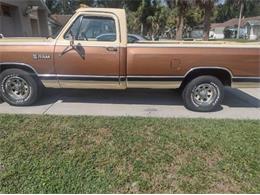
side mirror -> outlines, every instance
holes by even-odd
[[[75,36],[71,30],[70,32],[71,38],[70,42],[70,46],[74,46],[75,38]]]

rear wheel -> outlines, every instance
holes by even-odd
[[[0,91],[0,95],[4,101],[10,104],[10,105],[19,106],[25,106],[32,105],[37,99],[40,91],[38,85],[38,83],[36,79],[32,74],[22,70],[18,69],[7,69],[0,74],[0,82],[1,86]]]
[[[221,81],[215,77],[211,76],[201,76],[196,78],[187,84],[184,89],[182,94],[184,103],[185,105],[189,110],[203,112],[208,112],[216,110],[220,105],[224,97],[224,89],[223,85]]]

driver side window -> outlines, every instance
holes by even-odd
[[[72,25],[65,35],[64,38],[68,40],[72,38],[72,34],[75,38],[75,40],[88,41],[95,41],[112,42],[116,41],[117,36],[116,35],[116,25],[114,19],[109,17],[105,17],[85,16],[81,16],[76,19],[76,20]]]

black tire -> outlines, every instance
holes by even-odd
[[[4,101],[11,105],[16,106],[27,106],[31,105],[35,103],[39,96],[40,91],[40,86],[38,85],[38,81],[33,74],[19,69],[7,69],[0,74],[0,95]],[[15,85],[11,82],[9,81],[14,81]],[[22,86],[21,88],[21,83],[26,85],[22,85],[23,87]],[[7,84],[8,82],[13,84]],[[19,94],[21,96],[18,98]],[[13,85],[13,87],[9,86]],[[24,90],[21,92],[19,91]]]
[[[183,91],[182,93],[182,97],[186,108],[193,111],[202,112],[209,112],[217,110],[222,102],[224,97],[224,88],[222,82],[217,78],[213,76],[201,76],[192,80],[185,86]]]

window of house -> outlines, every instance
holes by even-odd
[[[11,8],[10,7],[5,5],[1,5],[1,10],[0,8],[1,12],[1,15],[9,17],[11,17]]]
[[[75,40],[90,41],[95,41],[112,42],[116,41],[116,25],[114,19],[109,17],[100,17],[84,16],[80,16],[82,17],[78,17],[71,27],[66,33],[64,38],[70,40],[72,35],[75,37]]]

